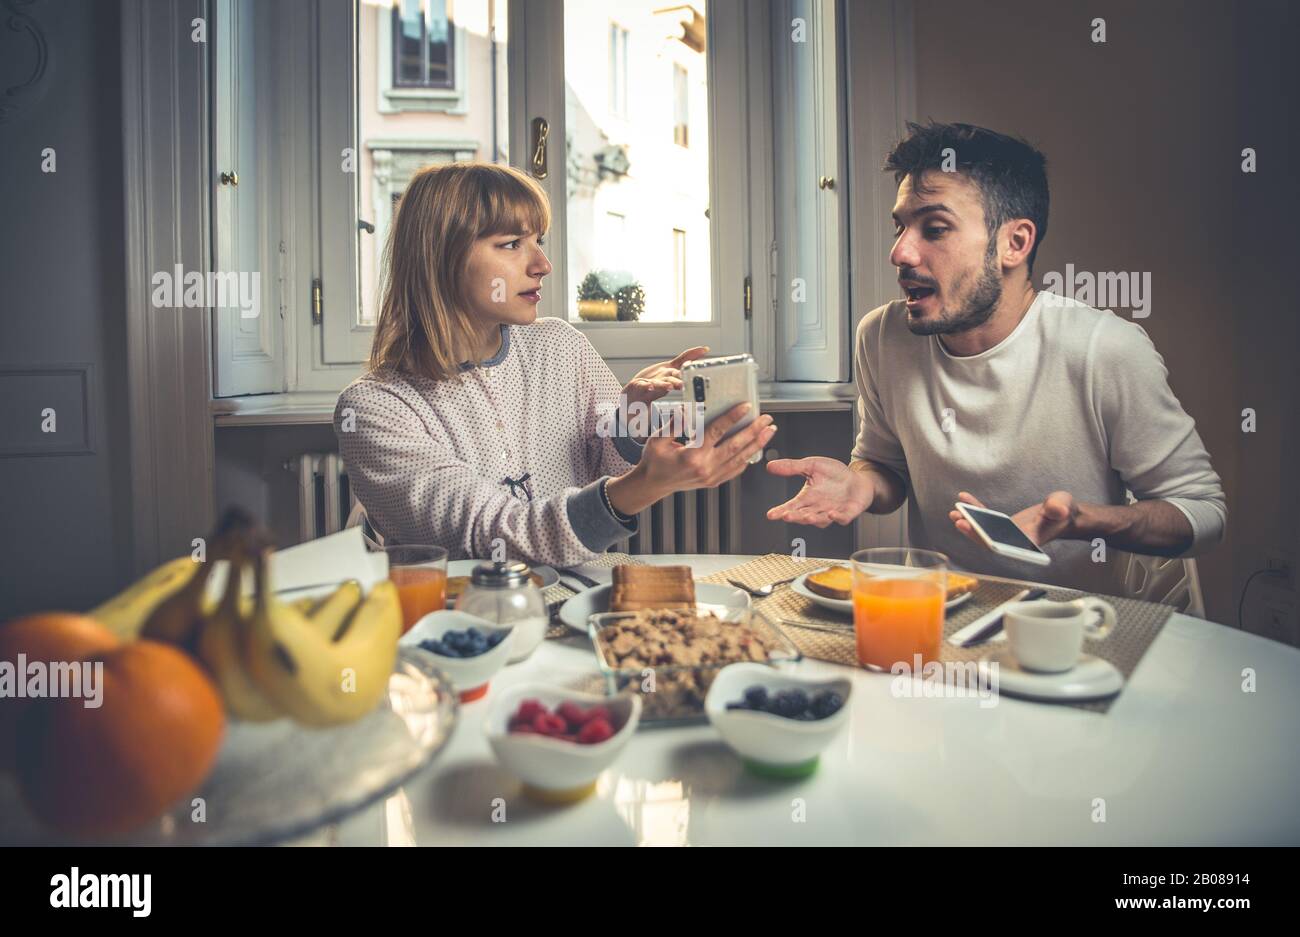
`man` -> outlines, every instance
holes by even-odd
[[[797,497],[768,511],[769,519],[820,526],[849,523],[864,511],[887,515],[908,500],[910,544],[947,553],[956,567],[1110,593],[1120,590],[1115,549],[1173,557],[1202,552],[1221,540],[1227,519],[1223,491],[1194,425],[1169,388],[1164,362],[1141,327],[1114,314],[1033,289],[1033,260],[1047,230],[1049,198],[1044,156],[1025,142],[968,124],[914,125],[885,162],[899,186],[893,214],[897,238],[890,256],[906,298],[875,309],[861,321],[854,344],[860,430],[850,466],[825,457],[772,461],[768,471],[807,479]],[[1011,514],[1021,530],[1053,559],[1048,568],[1004,558],[986,549],[953,505],[958,500]]]

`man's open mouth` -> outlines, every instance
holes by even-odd
[[[905,287],[905,292],[909,300],[914,302],[922,300],[935,293],[933,288],[917,286],[919,287]]]

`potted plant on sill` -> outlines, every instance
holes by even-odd
[[[645,306],[645,291],[639,282],[634,281],[616,290],[614,294],[614,299],[617,305],[617,319],[621,321],[637,321]]]
[[[584,277],[578,288],[578,311],[580,318],[586,321],[604,321],[613,320],[619,317],[619,305],[604,285],[597,271],[591,271]]]

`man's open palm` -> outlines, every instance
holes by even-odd
[[[803,476],[806,482],[800,492],[792,499],[767,511],[767,519],[824,527],[831,523],[848,524],[870,506],[873,490],[869,480],[839,461],[826,457],[810,457],[801,459],[779,459],[767,463],[768,472],[781,476]]]

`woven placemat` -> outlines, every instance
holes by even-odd
[[[618,565],[645,565],[643,560],[625,553],[610,552],[602,554],[583,565],[605,568],[612,568]],[[554,603],[566,600],[578,593],[559,582],[543,590],[543,599],[548,607]],[[566,625],[558,621],[553,621],[546,632],[546,639],[553,639],[575,634]],[[565,574],[561,572],[561,580],[565,579]]]
[[[768,598],[755,601],[755,606],[780,627],[806,657],[858,668],[852,614],[838,614],[794,592],[787,586],[781,586]],[[1084,650],[1113,664],[1127,680],[1173,611],[1171,607],[1124,597],[1102,596],[1116,608],[1117,625],[1104,641],[1085,640]],[[988,643],[970,648],[958,648],[946,642],[947,637],[1021,591],[1025,586],[1014,583],[982,579],[970,600],[946,614],[940,661],[974,662],[990,649]],[[770,554],[702,578],[701,582],[724,584],[731,578],[755,588],[844,561],[806,558],[799,560],[783,554]],[[1058,704],[1105,713],[1119,696],[1106,699]],[[1049,587],[1047,597],[1056,600],[1071,600],[1086,594],[1073,589]]]

